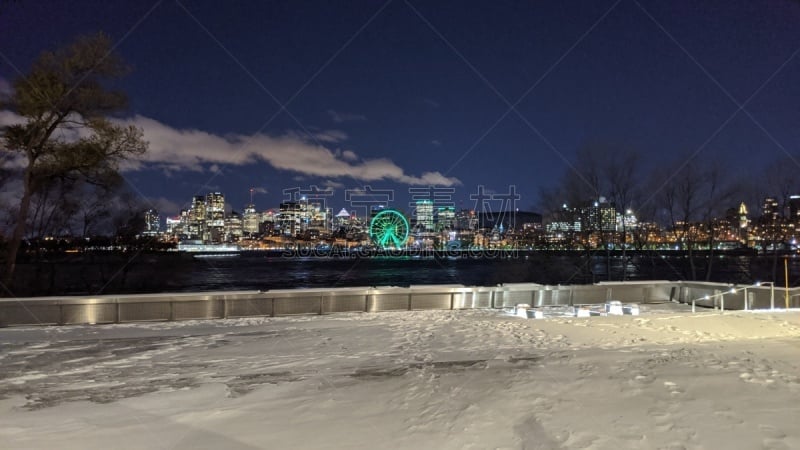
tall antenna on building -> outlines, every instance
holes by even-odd
[[[250,203],[252,206],[253,202],[253,197],[255,190],[255,189],[251,187],[249,191],[250,193]]]

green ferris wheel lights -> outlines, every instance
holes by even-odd
[[[410,227],[408,221],[402,213],[396,210],[387,209],[381,211],[373,217],[370,223],[369,230],[369,236],[373,243],[382,248],[402,248],[407,241]]]

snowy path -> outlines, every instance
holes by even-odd
[[[441,448],[445,449],[662,448],[750,448],[778,449],[800,448],[800,313],[755,314],[706,312],[692,315],[677,305],[643,306],[643,316],[523,320],[498,311],[430,311],[70,327],[0,329],[0,438],[3,448]]]

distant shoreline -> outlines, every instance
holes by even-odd
[[[364,248],[339,248],[333,247],[328,249],[308,247],[281,249],[258,249],[244,248],[236,250],[229,250],[199,249],[187,251],[181,250],[174,250],[162,253],[197,254],[216,254],[235,253],[243,255],[283,257],[319,257],[323,258],[340,257],[363,258],[376,257],[417,257],[450,258],[484,258],[489,259],[540,254],[559,256],[577,256],[590,254],[596,256],[603,256],[607,254],[613,257],[630,256],[649,256],[654,255],[674,257],[688,256],[688,250],[668,250],[664,249],[654,250],[629,250],[577,249],[572,250],[558,249],[516,249],[512,248],[464,249],[420,249],[416,248],[394,249]],[[706,257],[710,254],[717,256],[738,256],[757,257],[772,256],[771,252],[765,255],[754,249],[729,249],[725,250],[693,250],[693,257]],[[779,256],[796,256],[795,252],[778,252]]]

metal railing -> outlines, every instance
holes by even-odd
[[[725,309],[769,308],[771,286],[747,286],[746,292],[749,302],[745,304],[742,288],[731,294],[731,284],[658,281],[612,283],[608,282],[591,285],[552,286],[526,283],[481,287],[471,287],[459,285],[435,285],[400,287],[372,287],[282,290],[91,296],[83,297],[50,297],[15,299],[0,299],[0,326],[92,324],[201,319],[217,319],[258,316],[270,317],[309,314],[326,314],[346,312],[372,312],[414,310],[446,310],[492,308],[510,308],[522,303],[536,306],[590,304],[600,304],[612,299],[630,303],[644,303],[674,301],[689,303],[694,300],[698,306],[717,307],[716,301],[724,295]],[[792,303],[798,303],[796,288],[789,298]]]

